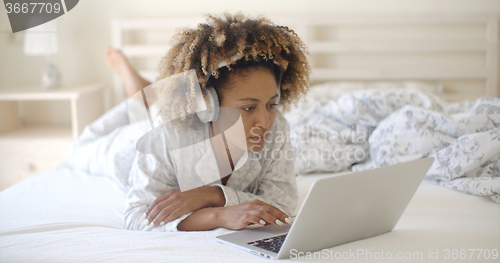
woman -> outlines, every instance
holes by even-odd
[[[155,144],[156,154],[136,153],[129,176],[121,181],[129,189],[125,214],[125,226],[132,230],[175,231],[205,230],[223,227],[230,229],[240,229],[253,224],[260,225],[271,224],[279,226],[293,222],[289,215],[296,206],[298,197],[296,189],[292,147],[288,138],[278,138],[289,133],[288,123],[278,110],[278,106],[285,110],[308,91],[307,84],[310,70],[305,56],[306,52],[304,45],[294,32],[286,27],[277,26],[264,18],[254,20],[238,15],[224,14],[223,18],[208,16],[208,23],[199,25],[197,29],[188,29],[173,37],[173,47],[161,61],[159,80],[194,69],[204,96],[208,94],[207,87],[214,87],[221,107],[235,108],[241,115],[247,143],[248,158],[245,163],[231,162],[231,169],[235,164],[240,167],[216,182],[186,191],[180,191],[171,156],[162,143]],[[125,83],[127,93],[130,97],[139,89],[149,84],[138,76],[118,51],[107,50],[108,65],[120,75]],[[202,174],[205,166],[202,156],[197,164],[189,164]],[[159,97],[160,109],[170,112],[172,106]],[[210,122],[210,134],[214,137],[214,125]],[[215,153],[218,165],[220,157]],[[172,134],[163,134],[166,138]],[[208,147],[209,152],[216,151]],[[274,153],[281,152],[279,157]]]

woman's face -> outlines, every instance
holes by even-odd
[[[244,127],[248,152],[260,152],[264,147],[265,141],[269,134],[273,126],[275,119],[278,96],[277,91],[277,85],[274,74],[267,69],[255,68],[247,71],[242,74],[236,74],[230,75],[224,88],[219,90],[222,94],[223,99],[221,102],[221,107],[229,107],[237,109],[240,112]]]

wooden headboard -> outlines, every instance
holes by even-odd
[[[500,96],[498,78],[498,57],[499,41],[498,14],[444,15],[433,14],[428,15],[341,16],[337,15],[314,17],[288,17],[268,16],[274,23],[287,26],[295,31],[307,45],[311,54],[309,60],[312,68],[311,85],[329,81],[422,81],[443,83],[446,98],[450,101],[473,99],[484,96]],[[112,43],[115,48],[121,49],[145,78],[154,81],[157,74],[156,67],[169,48],[168,43],[176,28],[195,27],[198,23],[205,22],[204,17],[181,17],[164,19],[122,19],[113,21],[112,30]],[[120,81],[115,75],[114,99],[115,103],[125,98],[124,92]]]

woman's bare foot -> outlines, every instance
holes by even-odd
[[[109,47],[105,50],[105,57],[108,68],[110,68],[113,72],[117,74],[123,79],[133,71],[134,71],[127,59],[123,54],[122,52],[113,48]]]
[[[132,67],[127,59],[122,52],[113,48],[109,47],[105,50],[105,54],[104,54],[108,67],[121,78],[124,83],[127,96],[130,97],[132,96],[143,88],[151,84],[149,81],[143,79]]]

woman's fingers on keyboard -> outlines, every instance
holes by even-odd
[[[267,222],[274,225],[280,226],[284,224],[289,224],[293,221],[291,217],[290,217],[285,213],[274,206],[265,202],[256,199],[252,201],[255,205],[256,205],[260,206],[260,210],[263,211],[272,216],[272,218],[268,219],[273,221],[271,222],[263,218]]]
[[[283,224],[280,220],[269,213],[264,211],[265,210],[260,210],[257,215],[260,218],[267,223],[279,226]]]
[[[248,222],[251,223],[256,224],[254,225],[262,226],[266,224],[266,221],[261,218],[258,216],[253,215],[249,215],[248,218]]]
[[[267,223],[273,225],[280,226],[286,224],[290,224],[292,221],[290,217],[279,209],[272,205],[262,201],[255,199],[248,203],[250,209],[255,211],[256,209],[258,214],[254,214],[259,217]]]
[[[285,213],[273,206],[271,206],[269,210],[267,212],[275,218],[275,221],[276,225],[290,224],[292,221],[292,219]]]

